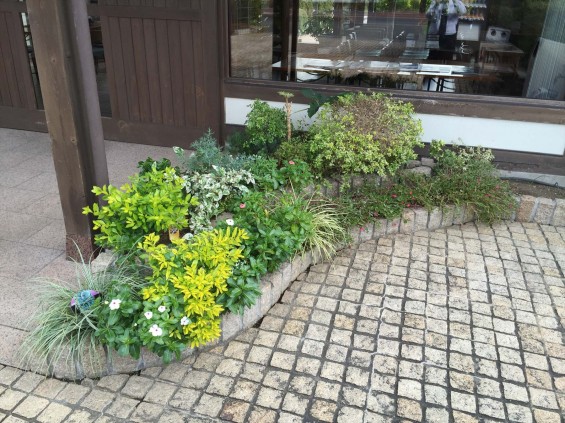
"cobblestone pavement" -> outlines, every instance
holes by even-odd
[[[152,368],[133,376],[119,375],[78,384],[49,379],[7,367],[0,370],[0,421],[5,422],[30,421],[48,422],[133,421],[165,422],[188,421],[286,422],[301,421],[376,422],[409,421],[450,422],[560,422],[565,408],[565,348],[563,326],[565,319],[565,229],[533,224],[505,223],[492,226],[470,224],[406,236],[387,237],[341,251],[331,263],[314,266],[294,283],[257,327],[246,331],[229,344],[164,368]]]

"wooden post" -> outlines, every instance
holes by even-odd
[[[52,150],[66,231],[66,248],[67,258],[80,258],[79,251],[87,261],[95,252],[91,218],[82,214],[82,208],[97,201],[91,191],[93,185],[103,185],[109,183],[103,135],[86,6],[85,0],[27,0],[27,6],[34,47],[49,133],[52,140]]]

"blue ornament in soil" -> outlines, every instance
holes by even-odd
[[[74,311],[81,310],[79,311],[88,310],[94,304],[94,300],[99,296],[99,292],[92,290],[82,290],[73,296],[70,303],[70,308]]]

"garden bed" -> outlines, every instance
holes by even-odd
[[[429,159],[416,160],[414,148],[420,145],[421,124],[412,117],[412,106],[378,95],[348,95],[334,100],[315,98],[324,104],[317,123],[293,137],[290,93],[282,93],[286,100],[285,110],[274,109],[259,100],[253,104],[244,132],[231,139],[232,155],[220,150],[210,132],[193,144],[194,155],[175,147],[179,162],[175,167],[166,159],[158,161],[149,158],[139,164],[140,172],[121,188],[110,186],[92,188],[101,201],[83,210],[92,217],[98,246],[116,253],[116,262],[108,267],[108,255],[102,255],[93,264],[83,263],[74,289],[49,282],[38,294],[40,306],[35,319],[37,326],[22,345],[23,366],[62,378],[77,379],[138,370],[182,359],[226,341],[257,322],[278,300],[288,285],[314,262],[331,258],[339,247],[398,233],[406,234],[466,223],[474,219],[488,223],[508,218],[545,224],[563,224],[563,201],[523,196],[518,204],[507,183],[500,180],[494,169],[492,151],[480,148],[446,148],[442,142],[432,142]]]
[[[243,315],[227,313],[222,316],[221,328],[222,332],[219,339],[200,348],[188,349],[182,353],[182,359],[201,351],[207,350],[228,342],[242,332],[251,327],[263,317],[273,305],[277,303],[287,287],[312,265],[321,262],[321,256],[310,251],[305,254],[285,263],[275,272],[265,275],[261,281],[262,295],[255,305],[245,310]],[[421,231],[438,229],[474,221],[474,216],[462,207],[449,206],[442,209],[438,208],[428,211],[422,208],[405,209],[402,217],[393,220],[379,219],[373,223],[351,229],[350,234],[355,244],[394,234],[409,234]],[[106,375],[124,373],[133,373],[147,368],[164,365],[162,358],[143,348],[139,360],[119,356],[115,351],[100,347],[95,361],[86,363],[74,362],[65,362],[53,363],[50,369],[30,367],[30,370],[61,379],[75,380],[85,378],[98,378]],[[526,223],[536,223],[555,226],[565,226],[565,200],[526,196],[517,196],[519,206],[511,220]],[[112,255],[104,252],[90,264],[94,271],[102,271],[113,262]]]

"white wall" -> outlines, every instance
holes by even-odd
[[[478,145],[489,148],[556,155],[563,155],[565,151],[565,125],[549,124],[478,118],[417,114],[422,123],[424,131],[423,142],[429,142],[434,139],[440,139],[446,142],[474,146]],[[232,98],[225,98],[226,124],[244,125],[251,100]],[[307,105],[299,104],[293,104],[293,118],[294,122],[303,121],[307,124],[311,122],[306,113]],[[282,107],[284,102],[269,102],[271,106]]]

